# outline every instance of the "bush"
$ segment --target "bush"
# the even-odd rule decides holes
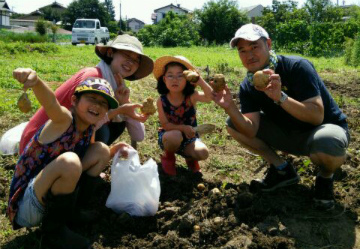
[[[27,32],[25,33],[15,33],[7,30],[1,29],[0,32],[0,41],[9,42],[14,42],[19,41],[31,43],[43,43],[48,41],[48,39],[46,36],[42,36],[36,33]]]
[[[305,21],[296,20],[290,21],[286,23],[281,23],[276,26],[276,45],[281,48],[290,52],[303,53],[308,43],[306,42],[309,40],[310,36],[308,28],[308,24]]]
[[[310,34],[310,45],[308,51],[305,53],[311,56],[337,56],[342,54],[344,50],[345,35],[344,32],[347,31],[348,23],[344,22],[333,23],[327,22],[329,23],[315,23],[309,26]]]
[[[54,53],[59,51],[59,47],[56,44],[52,43],[33,43],[17,42],[7,43],[0,41],[0,53],[4,55],[9,54],[17,54],[35,52],[47,54],[48,53]]]
[[[355,40],[352,48],[351,57],[351,65],[355,66],[355,67],[360,65],[360,32],[357,36],[356,40]]]
[[[43,19],[38,19],[38,21],[36,23],[35,28],[36,32],[37,32],[41,35],[45,35],[47,32],[47,26],[48,26],[46,21]]]
[[[352,51],[354,43],[354,40],[350,38],[348,38],[345,43],[345,56],[344,54],[345,64],[347,65],[351,65],[352,63]]]

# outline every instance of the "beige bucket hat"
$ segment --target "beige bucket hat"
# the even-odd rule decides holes
[[[143,47],[140,41],[136,37],[126,34],[123,35],[118,35],[115,39],[111,41],[106,45],[100,44],[95,47],[95,51],[98,56],[103,60],[107,58],[107,48],[111,48],[119,50],[124,50],[133,52],[141,56],[138,70],[132,75],[126,78],[128,80],[137,80],[143,78],[147,76],[152,72],[154,65],[153,60],[147,56],[143,54]]]
[[[187,58],[183,56],[165,56],[158,58],[155,62],[153,72],[154,76],[156,79],[157,81],[165,72],[165,66],[170,63],[175,62],[179,63],[183,65],[188,69],[192,70],[196,70],[195,68]]]

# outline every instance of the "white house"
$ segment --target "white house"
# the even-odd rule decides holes
[[[261,17],[263,12],[264,8],[262,5],[256,5],[252,6],[246,7],[239,9],[244,12],[248,16],[248,18],[253,19],[257,17]]]
[[[152,18],[154,24],[158,23],[162,19],[166,16],[167,13],[171,11],[175,13],[180,15],[189,13],[189,10],[188,10],[184,8],[180,7],[180,4],[175,5],[171,4],[164,7],[159,8],[154,10],[154,12],[151,17],[151,20]]]
[[[140,20],[135,18],[130,18],[132,19],[128,19],[127,22],[128,27],[134,32],[138,32],[140,29],[144,27],[145,23]]]
[[[9,7],[5,0],[0,0],[0,28],[3,27],[10,27],[10,13],[12,12]]]

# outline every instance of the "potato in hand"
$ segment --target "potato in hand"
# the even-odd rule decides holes
[[[213,83],[212,87],[215,92],[219,92],[223,90],[224,90],[226,82],[225,83],[225,78],[223,74],[215,74],[214,76]]]
[[[263,73],[263,71],[258,71],[254,74],[253,79],[253,85],[261,89],[261,88],[265,88],[269,83],[269,79],[270,75],[268,74]]]
[[[183,73],[187,81],[191,82],[192,83],[196,83],[199,79],[200,77],[198,73],[194,71],[190,70],[184,70]]]
[[[154,100],[150,97],[146,99],[147,100],[143,102],[143,107],[140,108],[140,109],[143,114],[150,115],[154,114],[156,112],[156,108],[154,104]]]
[[[26,92],[24,92],[19,98],[17,104],[17,105],[21,112],[26,113],[30,112],[31,110],[31,103]]]

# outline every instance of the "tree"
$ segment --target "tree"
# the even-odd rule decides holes
[[[219,44],[227,43],[231,39],[238,28],[249,21],[245,13],[240,12],[237,5],[237,2],[233,0],[211,0],[204,5],[201,10],[196,11],[196,15],[199,20],[200,26],[200,35],[204,38],[210,43],[214,43]]]
[[[44,19],[52,22],[55,21],[55,23],[61,20],[62,20],[62,12],[58,10],[54,10],[54,9],[50,7],[46,7],[42,9]]]
[[[105,3],[104,3],[107,10],[110,16],[111,20],[111,21],[115,21],[115,10],[112,0],[105,0]]]
[[[312,22],[317,21],[317,22],[321,22],[323,20],[327,9],[332,6],[331,0],[307,0],[304,7],[308,12],[310,16]]]
[[[198,45],[200,41],[198,26],[192,19],[192,15],[179,15],[172,12],[168,12],[164,18],[157,24],[151,25],[147,25],[139,31],[137,35],[142,43],[146,46],[161,46],[168,47],[185,46]]]
[[[276,22],[285,22],[288,17],[289,13],[291,13],[297,9],[297,2],[296,2],[292,0],[288,0],[282,3],[277,0],[273,0],[272,5],[272,13],[274,14]]]
[[[102,26],[107,26],[108,22],[112,19],[111,18],[104,4],[99,2],[99,0],[76,0],[69,4],[69,5],[67,9],[64,14],[64,18],[66,22],[71,24],[72,25],[75,21],[76,19],[81,18],[89,18],[93,19],[96,18],[100,20]]]

